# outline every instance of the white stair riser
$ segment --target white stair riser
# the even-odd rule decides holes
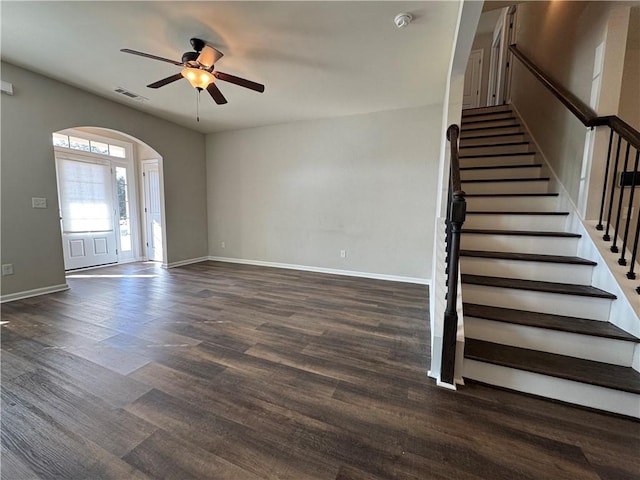
[[[632,417],[640,418],[640,411],[638,407],[640,396],[635,394],[582,383],[482,362],[465,358],[463,376],[467,378],[513,390],[553,399]]]
[[[558,199],[558,197],[539,196],[541,197],[466,197],[467,210],[472,211],[489,211],[504,210],[508,205],[508,209],[512,211],[555,211]]]
[[[484,179],[496,179],[519,178],[539,178],[541,175],[541,166],[530,166],[532,167],[520,168],[496,168],[476,170],[461,170],[461,180]]]
[[[563,231],[566,223],[567,217],[563,215],[552,215],[498,214],[467,214],[464,225],[466,228],[485,229],[516,230],[551,231]]]
[[[558,263],[512,260],[478,257],[460,256],[461,272],[467,274],[540,281],[557,282],[561,279],[570,279],[571,283],[582,285],[591,285],[593,267],[588,265],[564,264]]]
[[[470,121],[479,120],[499,120],[515,116],[509,111],[498,112],[486,113],[481,115],[471,116],[462,116],[462,125]]]
[[[507,182],[464,182],[463,180],[462,185],[463,190],[467,193],[547,193],[549,188],[549,181],[529,181]]]
[[[626,341],[587,335],[565,332],[471,317],[465,315],[464,320],[465,337],[506,345],[568,356],[627,367],[631,366],[633,357],[634,343]]]
[[[578,238],[566,237],[549,237],[502,235],[498,234],[477,234],[463,233],[461,237],[461,248],[469,250],[494,251],[517,253],[526,253],[575,256],[577,250]]]
[[[518,125],[518,121],[515,119],[499,120],[495,120],[483,121],[480,119],[475,119],[474,117],[473,121],[470,119],[462,124],[462,129],[469,129],[484,128],[498,126],[511,126]]]
[[[463,119],[475,116],[477,114],[485,113],[490,112],[500,112],[511,111],[510,105],[498,105],[494,106],[489,106],[470,109],[464,109],[462,112],[462,117]]]
[[[460,135],[460,139],[473,136],[488,135],[492,136],[497,135],[508,133],[522,133],[522,127],[518,125],[514,126],[508,126],[496,128],[485,128],[479,125],[475,127],[470,127],[466,129],[462,128]]]
[[[459,159],[461,167],[473,167],[492,166],[517,165],[532,164],[536,162],[535,154],[529,155],[501,156],[461,158]]]
[[[611,303],[609,299],[525,290],[469,284],[463,284],[463,298],[465,302],[498,307],[576,317],[602,321],[608,321]]]
[[[460,150],[460,155],[468,156],[475,155],[500,154],[513,153],[522,153],[530,151],[530,144],[527,143],[523,144],[513,144],[490,146],[477,146],[462,148]]]
[[[519,134],[517,135],[513,135],[503,136],[499,135],[491,136],[482,136],[482,138],[460,138],[460,146],[467,146],[488,144],[503,143],[508,143],[521,142],[525,140],[524,134]]]

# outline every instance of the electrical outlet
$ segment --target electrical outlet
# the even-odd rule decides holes
[[[14,273],[13,264],[3,264],[1,268],[2,268],[2,276],[13,275]]]
[[[220,245],[221,245],[221,248],[225,249],[226,247],[226,242],[224,241],[222,241]]]
[[[32,197],[32,208],[39,208],[43,209],[47,208],[47,199],[45,198],[36,197]]]
[[[340,249],[340,257],[342,258],[346,258],[346,250],[342,249],[341,251]]]

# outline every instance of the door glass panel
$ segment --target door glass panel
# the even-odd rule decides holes
[[[69,139],[67,135],[66,135],[55,133],[52,134],[53,140],[53,144],[54,146],[63,147],[69,148]]]
[[[70,136],[69,138],[70,148],[78,150],[86,151],[90,151],[90,141],[87,139],[76,137]]]
[[[63,228],[64,232],[90,232],[113,231],[113,198],[110,169],[108,165],[89,163],[65,159],[59,159],[58,164],[59,186]]]
[[[116,178],[116,183],[118,204],[120,245],[121,251],[126,252],[131,251],[132,247],[131,232],[131,221],[129,211],[130,210],[128,192],[127,173],[127,169],[124,167],[115,166]]]
[[[109,153],[109,145],[106,143],[99,142],[91,140],[90,142],[91,148],[91,152],[101,154],[108,155]]]
[[[117,146],[109,144],[109,154],[114,157],[125,158],[126,154],[125,149],[124,147]]]

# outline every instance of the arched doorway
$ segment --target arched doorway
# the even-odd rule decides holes
[[[52,133],[52,141],[55,155],[65,271],[146,260],[165,261],[166,237],[164,230],[164,209],[162,173],[162,157],[147,144],[125,133],[98,127],[75,127]]]

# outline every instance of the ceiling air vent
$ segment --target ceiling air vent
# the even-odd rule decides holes
[[[115,92],[123,95],[140,102],[148,101],[148,98],[144,97],[121,87],[116,87],[114,90]]]

